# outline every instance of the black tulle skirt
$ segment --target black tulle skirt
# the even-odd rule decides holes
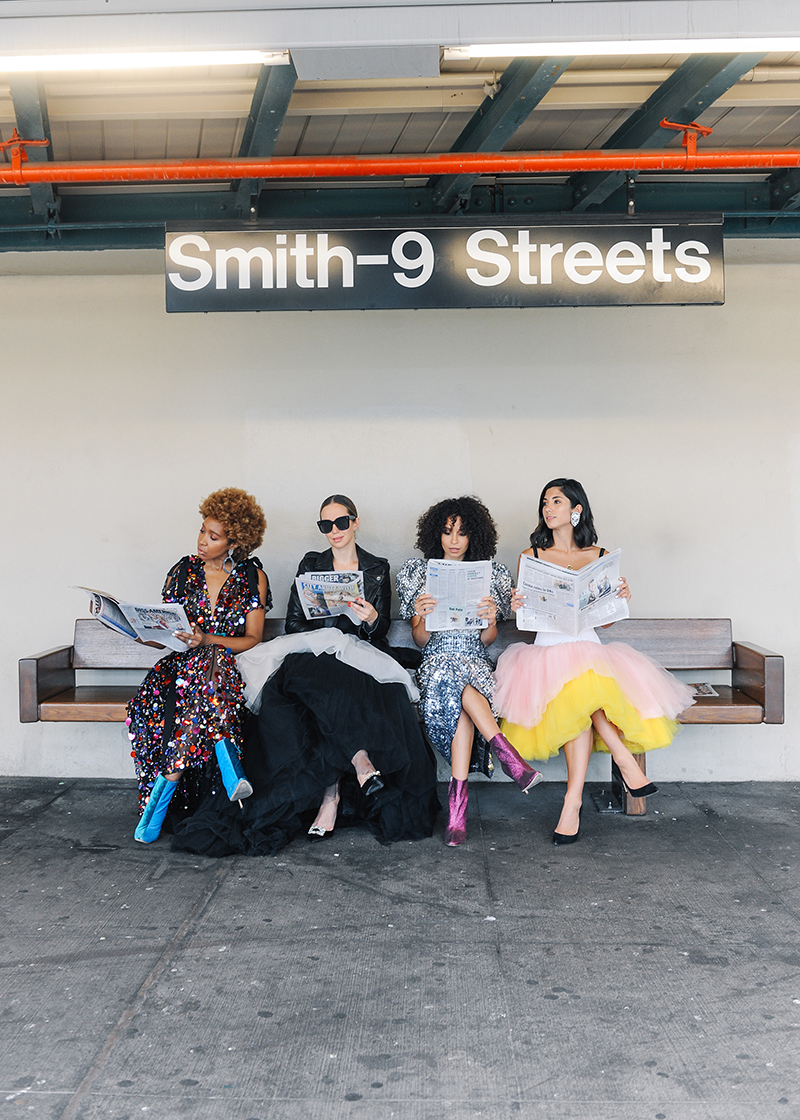
[[[436,791],[436,762],[402,683],[380,683],[329,654],[296,653],[288,656],[262,689],[260,712],[248,722],[242,763],[255,792],[240,805],[227,799],[224,791],[208,797],[194,814],[175,826],[172,848],[218,857],[233,854],[272,855],[306,830],[313,820],[326,788],[341,779],[337,826],[364,823],[380,843],[430,837],[439,807]],[[350,759],[363,748],[384,778],[384,788],[367,798],[361,793]]]

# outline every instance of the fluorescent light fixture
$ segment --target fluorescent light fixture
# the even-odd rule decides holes
[[[569,41],[529,43],[486,43],[444,48],[443,60],[454,61],[485,57],[495,58],[510,57],[608,56],[741,53],[800,52],[800,37],[751,37],[747,38],[698,38],[574,42]]]
[[[0,74],[89,71],[154,69],[180,67],[248,65],[289,65],[289,51],[270,52],[250,50],[235,51],[199,51],[100,53],[92,54],[61,54],[14,56],[0,56]]]

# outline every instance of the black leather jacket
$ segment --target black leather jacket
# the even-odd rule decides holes
[[[374,644],[385,651],[389,648],[384,640],[390,625],[391,593],[390,570],[387,559],[374,556],[357,545],[359,568],[364,574],[365,600],[374,606],[379,616],[372,625],[365,623],[357,625],[346,614],[326,619],[310,620],[305,618],[295,584],[292,585],[286,613],[285,630],[287,635],[332,626]],[[301,561],[296,574],[300,575],[312,571],[333,571],[332,549],[321,552],[308,552]]]

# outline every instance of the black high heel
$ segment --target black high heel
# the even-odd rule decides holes
[[[623,786],[629,795],[636,798],[643,798],[658,792],[658,787],[651,782],[637,789],[631,789],[627,784],[623,778],[621,778]]]
[[[374,771],[367,779],[361,787],[361,791],[366,798],[375,794],[385,786],[379,771]]]
[[[582,805],[579,811],[579,824],[577,832],[571,835],[559,833],[555,830],[552,835],[553,844],[557,846],[562,846],[572,844],[578,841],[580,835],[581,827]]]

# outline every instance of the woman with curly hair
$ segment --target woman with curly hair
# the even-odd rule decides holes
[[[512,576],[507,567],[493,560],[497,541],[497,528],[486,506],[475,497],[449,498],[432,506],[419,518],[416,545],[426,559],[409,559],[398,574],[397,589],[403,618],[411,618],[413,639],[423,652],[419,674],[422,715],[429,738],[450,764],[452,776],[449,787],[449,813],[445,841],[454,847],[466,841],[467,781],[469,771],[492,775],[492,749],[506,772],[526,794],[543,776],[524,762],[502,734],[492,706],[493,668],[487,648],[497,637],[497,619],[511,617]],[[426,591],[427,560],[432,559],[459,561],[492,560],[490,595],[481,600],[478,614],[489,622],[487,627],[428,633],[425,620],[435,606],[435,600]]]
[[[537,633],[535,644],[517,643],[509,647],[497,661],[495,702],[503,717],[502,727],[526,759],[545,759],[555,756],[563,746],[568,776],[563,806],[552,840],[555,845],[573,844],[579,837],[583,788],[592,749],[609,751],[630,794],[641,798],[657,792],[655,784],[642,782],[643,775],[634,755],[669,744],[677,731],[676,715],[694,703],[693,691],[645,655],[620,642],[602,644],[594,629],[586,629],[574,637],[560,633]],[[598,547],[591,508],[584,488],[576,479],[558,478],[547,483],[540,494],[538,524],[530,538],[532,546],[523,553],[570,570],[579,570],[598,559],[606,550]],[[626,579],[620,579],[616,595],[627,600],[631,597]],[[523,596],[516,590],[510,604],[515,612],[524,605]]]
[[[208,798],[192,817],[178,824],[172,847],[217,857],[234,854],[271,855],[304,832],[312,843],[328,840],[341,824],[364,823],[380,843],[430,837],[438,809],[435,761],[421,731],[411,700],[418,695],[407,672],[389,654],[385,638],[389,629],[391,593],[389,562],[355,543],[360,520],[355,504],[346,495],[334,494],[323,500],[315,526],[329,547],[304,554],[297,574],[362,572],[364,595],[348,602],[349,613],[308,619],[293,583],[286,615],[286,633],[238,658],[253,716],[248,728],[243,762],[255,791],[240,809],[220,796]]]
[[[199,506],[202,519],[195,555],[183,557],[168,573],[162,593],[163,601],[183,604],[193,630],[176,634],[188,647],[157,662],[128,706],[128,727],[139,784],[140,820],[133,836],[146,844],[157,839],[170,802],[177,789],[180,811],[191,811],[209,787],[221,782],[232,800],[247,797],[252,791],[240,765],[244,708],[243,687],[234,656],[262,641],[265,611],[273,606],[268,581],[259,561],[249,554],[262,543],[266,523],[263,512],[253,497],[237,487],[212,492]]]

